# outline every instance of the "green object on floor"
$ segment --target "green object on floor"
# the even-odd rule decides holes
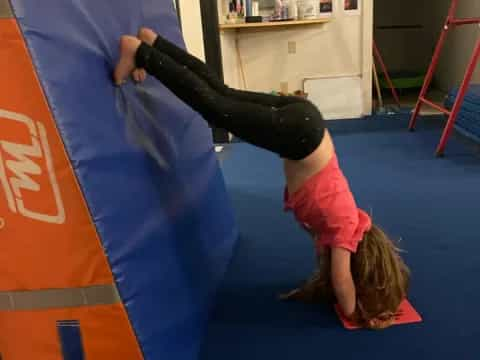
[[[424,82],[425,74],[408,72],[399,72],[397,73],[391,73],[391,79],[393,84],[395,88],[400,89],[404,89],[421,88]],[[386,89],[390,87],[389,86],[386,80],[384,74],[379,78],[381,87]]]

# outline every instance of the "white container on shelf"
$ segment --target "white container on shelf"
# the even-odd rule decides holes
[[[289,0],[288,13],[288,18],[290,19],[297,20],[298,18],[298,9],[297,0]]]
[[[298,19],[301,20],[305,20],[314,19],[319,17],[319,5],[318,0],[299,0],[297,1],[298,13]]]

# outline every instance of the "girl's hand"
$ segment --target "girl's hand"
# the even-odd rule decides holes
[[[389,312],[381,315],[374,319],[369,320],[367,326],[368,328],[376,330],[379,330],[387,328],[393,325],[395,320],[395,314]]]
[[[302,298],[302,291],[298,288],[286,293],[284,293],[279,295],[279,299],[283,301],[290,300],[298,300]]]

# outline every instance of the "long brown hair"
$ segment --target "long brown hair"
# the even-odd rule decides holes
[[[365,233],[363,240],[360,242],[356,253],[352,254],[351,261],[351,270],[356,289],[357,301],[355,320],[359,325],[368,326],[369,320],[381,317],[385,314],[395,314],[401,302],[407,295],[410,275],[410,271],[399,255],[399,250],[385,232],[376,225],[372,225],[371,229]],[[334,301],[334,293],[331,285],[330,268],[330,252],[327,248],[324,253],[318,255],[318,271],[302,286],[300,290],[292,299],[310,302]]]
[[[384,314],[389,313],[395,314],[401,302],[407,295],[409,285],[410,271],[399,255],[399,250],[391,239],[387,236],[383,230],[374,224],[369,231],[365,234],[363,239],[359,245],[356,253],[352,255],[351,266],[352,274],[356,288],[357,296],[357,320],[361,322],[367,322]]]

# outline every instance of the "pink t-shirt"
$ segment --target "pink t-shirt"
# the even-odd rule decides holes
[[[326,166],[326,167],[306,181],[298,191],[291,195],[285,190],[285,210],[293,212],[298,222],[316,235],[316,245],[345,248],[355,254],[359,243],[363,238],[365,232],[371,228],[371,220],[367,213],[357,207],[347,181],[340,168],[335,154]]]

